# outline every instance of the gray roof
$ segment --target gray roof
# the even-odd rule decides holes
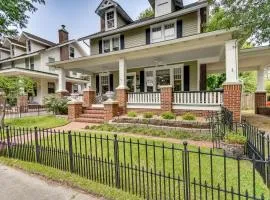
[[[183,8],[183,0],[173,0],[176,6],[181,7],[179,8]],[[155,0],[148,0],[153,9],[155,8]]]
[[[57,45],[55,43],[40,37],[24,31],[23,34],[24,34],[28,37],[36,40],[46,44],[49,46],[52,46]]]

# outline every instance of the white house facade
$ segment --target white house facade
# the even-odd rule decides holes
[[[28,94],[28,104],[43,104],[43,98],[48,95],[56,93],[59,91],[63,91],[63,86],[59,85],[58,77],[62,70],[48,65],[48,63],[53,63],[59,61],[75,59],[87,55],[83,48],[79,44],[76,40],[68,40],[68,33],[63,26],[59,31],[59,43],[57,44],[32,34],[23,31],[18,38],[13,38],[5,37],[0,47],[0,76],[24,76],[32,78],[35,83],[35,89],[34,94]],[[90,76],[86,74],[75,72],[70,70],[64,72],[65,80],[65,92],[70,94],[75,93],[82,93],[82,91],[90,81]]]

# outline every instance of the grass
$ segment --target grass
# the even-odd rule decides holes
[[[108,124],[101,124],[103,125],[98,125],[89,127],[90,130],[103,131],[110,132],[123,133],[142,134],[140,135],[156,136],[166,138],[174,138],[182,140],[207,141],[211,141],[212,139],[211,134],[209,133],[197,133],[193,132],[193,133],[180,130],[167,130],[151,128],[147,127],[127,126],[120,126]]]
[[[77,188],[97,196],[101,196],[106,199],[119,200],[139,200],[140,198],[138,197],[114,188],[103,185],[86,179],[76,175],[68,172],[64,172],[53,168],[44,166],[39,164],[26,162],[18,160],[5,158],[0,156],[0,163],[11,167],[18,168],[31,174],[34,174],[59,183],[70,186],[74,188]]]
[[[41,128],[47,129],[48,128],[53,128],[65,125],[69,122],[68,121],[66,118],[57,117],[52,115],[47,115],[49,116],[35,116],[19,118],[11,119],[6,119],[5,121],[6,125],[13,127],[20,128],[18,127],[28,128],[32,128],[32,129],[36,127]]]
[[[119,157],[120,163],[124,163],[141,168],[148,166],[148,170],[155,170],[156,168],[157,173],[165,169],[166,175],[171,174],[182,177],[183,169],[182,165],[183,145],[177,145],[166,142],[164,143],[147,139],[141,139],[138,146],[137,144],[138,140],[131,137],[125,137],[119,136]],[[211,182],[211,178],[210,167],[212,158],[213,184],[216,188],[219,183],[223,189],[225,187],[224,182],[225,178],[224,167],[224,158],[220,156],[222,151],[217,150],[213,150],[214,155],[212,156],[208,153],[212,150],[205,148],[201,148],[202,153],[200,157],[201,161],[201,171],[199,171],[199,156],[197,152],[198,150],[196,147],[188,146],[189,153],[190,171],[191,181],[194,177],[198,181],[201,172],[201,181],[207,181],[209,186]],[[75,154],[79,153],[83,155],[89,155],[110,160],[110,159],[114,160],[114,151],[113,140],[114,136],[111,134],[108,135],[108,140],[103,134],[96,134],[89,137],[89,133],[84,133],[80,135],[73,135],[73,150]],[[236,192],[237,190],[239,177],[241,184],[240,192],[245,195],[246,189],[251,195],[253,190],[252,162],[242,160],[239,162],[240,166],[240,175],[238,178],[238,164],[236,159],[226,158],[226,179],[228,191],[232,186]],[[60,135],[41,141],[46,146],[55,146],[60,147],[64,150],[68,150],[68,140],[66,135]],[[269,191],[263,181],[262,177],[256,172],[255,173],[256,196],[260,196],[263,192],[265,196],[269,195]],[[146,143],[151,145],[146,148]],[[80,158],[76,161],[80,164]],[[166,147],[163,152],[162,146]],[[172,150],[174,146],[177,150]],[[167,184],[168,188],[168,180],[166,180]],[[131,147],[129,141],[131,140]],[[155,149],[153,146],[155,142]],[[172,164],[174,161],[174,168]],[[155,151],[156,158],[154,155]],[[103,142],[101,143],[101,138]]]

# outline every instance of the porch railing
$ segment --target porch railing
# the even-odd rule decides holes
[[[129,93],[128,96],[128,103],[133,104],[160,104],[161,102],[161,100],[160,93]]]
[[[178,92],[174,93],[174,104],[194,105],[222,105],[223,103],[223,93],[221,92],[210,92],[204,91],[206,92],[197,91],[199,92]]]

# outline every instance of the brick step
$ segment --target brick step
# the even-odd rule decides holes
[[[104,113],[84,113],[86,114],[81,114],[80,117],[85,118],[89,118],[100,119],[104,119]]]
[[[91,123],[100,124],[104,123],[104,119],[89,118],[85,118],[82,117],[78,118],[74,121],[78,122]]]
[[[105,114],[105,113],[104,109],[87,109],[82,112],[85,114]]]

